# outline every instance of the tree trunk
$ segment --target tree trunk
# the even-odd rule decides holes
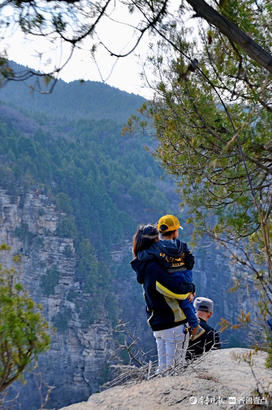
[[[272,55],[264,49],[253,40],[246,34],[242,31],[233,23],[224,16],[220,14],[210,6],[206,2],[202,0],[186,0],[190,4],[197,14],[197,16],[205,19],[209,23],[214,26],[218,28],[218,30],[229,38],[233,42],[239,45],[246,54],[270,72],[272,73]]]

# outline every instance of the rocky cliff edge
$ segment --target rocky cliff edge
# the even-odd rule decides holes
[[[271,408],[272,380],[272,370],[265,367],[266,353],[261,351],[255,352],[249,349],[231,348],[209,352],[186,368],[182,375],[161,377],[139,383],[119,386],[111,388],[100,393],[93,394],[88,401],[74,404],[60,410],[91,410],[116,409],[121,410],[136,409],[161,410],[170,407],[174,409],[203,409],[207,406],[211,409],[236,409]]]

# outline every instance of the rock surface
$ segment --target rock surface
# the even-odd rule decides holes
[[[85,325],[79,315],[77,306],[91,305],[91,295],[85,293],[76,278],[76,259],[74,243],[72,239],[58,236],[57,231],[58,223],[63,213],[59,212],[46,195],[41,194],[37,195],[34,191],[12,196],[0,187],[0,244],[6,243],[12,248],[11,255],[1,251],[0,262],[9,267],[12,255],[20,253],[22,262],[21,266],[22,274],[21,281],[29,291],[32,298],[43,306],[43,314],[48,321],[51,327],[57,327],[56,331],[52,333],[50,350],[39,357],[39,368],[43,375],[43,381],[48,385],[54,387],[50,396],[54,408],[64,404],[63,397],[65,397],[65,404],[86,398],[100,386],[109,355],[113,349],[111,322],[106,317],[95,321],[91,324]],[[35,385],[35,378],[27,374],[28,383],[24,386],[17,382],[10,389],[20,393],[20,401],[22,408],[27,410],[40,408],[42,404],[40,391]],[[50,281],[49,274],[54,277],[55,281]],[[69,254],[65,251],[69,247]]]
[[[266,352],[255,352],[249,349],[231,348],[209,352],[193,363],[186,369],[182,375],[157,378],[148,381],[115,387],[92,395],[87,402],[76,403],[60,410],[92,410],[115,409],[122,410],[137,409],[162,410],[170,407],[174,409],[202,409],[208,405],[210,409],[249,409],[250,405],[254,405],[269,407],[268,399],[264,392],[272,393],[272,370],[265,367]],[[260,397],[256,392],[257,383],[261,393]]]

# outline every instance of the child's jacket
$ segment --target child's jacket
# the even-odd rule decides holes
[[[147,261],[156,258],[162,266],[166,268],[169,273],[179,272],[182,271],[184,278],[185,282],[192,282],[192,274],[191,270],[194,264],[194,258],[188,248],[186,243],[183,242],[178,239],[172,240],[160,240],[152,245],[149,249],[145,250],[139,252],[137,256],[138,260]]]

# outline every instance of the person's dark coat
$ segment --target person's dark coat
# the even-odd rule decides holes
[[[136,258],[131,263],[132,268],[137,274],[137,281],[143,285],[146,306],[147,320],[153,331],[168,329],[187,322],[187,320],[178,302],[180,300],[186,299],[190,293],[195,291],[195,286],[191,283],[185,283],[179,278],[169,274],[159,263],[157,260],[144,261],[140,261]]]
[[[205,333],[197,339],[194,341],[190,341],[186,355],[186,358],[190,360],[198,357],[202,355],[203,353],[208,351],[212,349],[220,349],[221,347],[220,339],[219,334],[217,331],[210,326],[208,324],[206,321],[200,318],[200,323],[199,323],[202,328],[205,329]]]

